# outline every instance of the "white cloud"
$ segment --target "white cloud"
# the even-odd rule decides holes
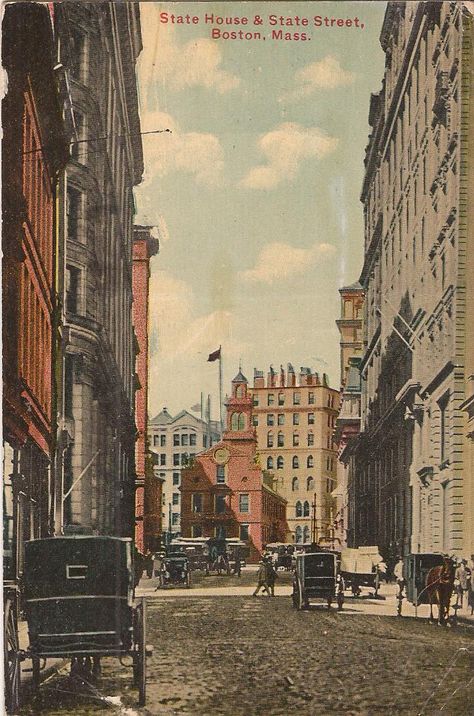
[[[141,76],[145,86],[158,81],[166,88],[176,91],[199,86],[213,89],[222,94],[239,86],[241,78],[221,68],[222,50],[218,43],[209,39],[200,38],[183,44],[177,43],[177,32],[171,24],[164,25],[159,22],[159,5],[152,3],[143,3],[141,7],[142,17],[143,52],[140,61]]]
[[[282,242],[274,242],[264,246],[258,257],[254,268],[240,272],[240,277],[245,281],[271,284],[276,281],[291,278],[296,275],[303,273],[316,263],[335,254],[336,250],[334,246],[324,243],[314,245],[308,249],[298,248]]]
[[[355,74],[342,68],[338,59],[332,55],[328,55],[321,60],[310,64],[297,70],[295,74],[295,87],[290,91],[282,96],[280,100],[296,100],[311,95],[319,89],[331,89],[351,85],[355,80]]]
[[[224,165],[224,153],[219,139],[214,135],[209,133],[189,132],[182,131],[177,122],[168,114],[161,112],[148,112],[143,115],[142,124],[144,132],[159,129],[169,129],[172,131],[159,134],[143,135],[144,155],[146,159],[145,174],[145,182],[149,183],[155,176],[163,177],[174,172],[182,172],[192,175],[198,183],[213,186],[222,181],[222,172]]]
[[[259,139],[259,147],[268,164],[259,165],[251,169],[241,182],[242,186],[255,189],[271,189],[283,182],[293,180],[297,173],[302,161],[306,159],[319,159],[335,151],[339,140],[326,134],[316,126],[307,128],[297,123],[283,123]]]

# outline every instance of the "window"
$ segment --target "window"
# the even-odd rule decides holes
[[[442,464],[446,461],[447,457],[447,409],[449,397],[447,392],[438,402],[439,409],[440,413],[440,463]]]
[[[256,394],[254,394],[253,397],[253,406],[258,406],[259,404],[259,396]]]
[[[225,466],[217,466],[216,480],[218,484],[222,484],[225,483]]]
[[[179,466],[180,464],[180,457],[179,453],[174,453],[173,456],[173,465],[175,466]]]
[[[157,435],[155,435],[153,439],[153,445],[156,446],[154,447],[159,446],[159,436]]]
[[[201,493],[200,493],[193,493],[192,496],[192,511],[195,513],[202,513],[203,497]]]
[[[294,433],[293,436],[293,446],[299,446],[299,435],[298,433]]]
[[[193,525],[192,528],[192,536],[195,537],[202,537],[202,527],[198,525]]]
[[[166,446],[166,435],[161,435],[160,438],[160,444],[162,447]]]
[[[308,424],[313,425],[315,422],[315,416],[314,412],[310,412],[309,414],[308,412]]]
[[[274,465],[273,457],[269,456],[267,459],[267,468],[268,470],[273,469]]]
[[[284,445],[284,436],[283,432],[280,431],[277,437],[278,447],[283,447]]]
[[[308,517],[310,514],[310,510],[309,501],[305,500],[303,506],[303,515],[304,517]]]
[[[207,435],[203,435],[203,447],[206,448],[207,448]]]
[[[302,530],[301,526],[297,526],[295,532],[295,541],[298,545],[298,543],[302,543]]]
[[[292,462],[292,466],[294,469],[298,469],[299,467],[299,460],[298,456],[293,456]]]
[[[283,469],[284,467],[284,460],[282,456],[278,456],[277,459],[277,469]]]
[[[295,507],[295,514],[296,518],[302,517],[303,513],[303,509],[302,504],[300,501],[297,501]]]
[[[186,434],[182,434],[181,437],[181,445],[184,446],[188,446],[188,435]]]
[[[84,114],[75,107],[74,110],[74,120],[77,132],[77,137],[73,135],[73,142],[71,152],[74,159],[85,164],[87,149],[87,142],[83,142],[86,138],[86,122]]]
[[[293,392],[293,404],[296,405],[300,405],[301,399],[301,395],[299,392],[295,392],[294,394]]]
[[[313,446],[314,444],[314,434],[310,432],[307,437],[307,445],[309,446]]]
[[[85,35],[76,29],[72,29],[69,34],[70,50],[70,58],[69,69],[73,78],[80,81],[84,81],[85,55]]]
[[[226,509],[226,497],[223,495],[216,495],[215,498],[215,511],[217,514],[221,514],[225,513]]]
[[[285,401],[285,397],[283,392],[280,392],[278,396],[278,404],[279,406],[283,406]]]
[[[314,480],[312,476],[309,476],[307,479],[307,491],[310,491],[314,490]]]
[[[270,406],[274,404],[274,394],[268,394],[267,399],[267,405]]]
[[[249,494],[243,493],[239,495],[239,512],[244,513],[248,513],[249,511]]]
[[[231,431],[240,431],[245,429],[245,415],[242,413],[237,413],[237,412],[232,414],[231,421]]]
[[[226,539],[226,530],[225,526],[221,525],[217,525],[215,529],[215,537],[219,539]]]
[[[278,414],[278,424],[279,426],[283,426],[285,423],[285,415],[283,414]]]
[[[173,472],[173,485],[176,486],[180,484],[180,473],[178,472]]]
[[[310,541],[310,533],[308,525],[303,528],[303,543],[309,543]]]
[[[309,392],[308,395],[308,404],[314,404],[315,400],[315,396],[314,392]]]
[[[300,422],[299,417],[299,413],[294,413],[293,416],[293,425],[299,425]]]
[[[249,540],[249,525],[247,524],[240,524],[239,533],[240,540],[245,541]]]
[[[67,218],[67,239],[75,241],[80,241],[79,230],[82,201],[82,193],[77,189],[71,186],[67,190],[66,208]]]
[[[274,443],[274,437],[272,432],[268,432],[267,437],[267,447],[273,447]]]
[[[299,481],[297,477],[295,476],[292,481],[292,491],[298,491],[299,489]]]
[[[267,414],[267,426],[273,426],[274,424],[274,414]]]
[[[189,442],[190,446],[196,446],[197,442],[197,437],[195,433],[193,433],[189,435]]]
[[[245,390],[243,385],[239,385],[238,387],[237,385],[236,391],[235,393],[236,397],[240,399],[244,397],[245,393]]]
[[[80,269],[71,265],[67,265],[66,268],[65,286],[66,290],[66,310],[70,313],[77,314],[79,310],[79,296],[81,273]]]
[[[166,464],[166,454],[160,454],[160,464],[161,466],[165,466]]]
[[[173,493],[172,498],[172,504],[174,505],[178,505],[179,503],[179,497],[180,497],[179,493]]]
[[[178,513],[172,513],[172,525],[176,526],[177,525],[179,524],[180,514]]]
[[[73,396],[74,374],[74,357],[70,354],[66,354],[65,358],[64,393],[64,402],[65,416],[68,418],[73,418]]]
[[[173,445],[175,446],[179,446],[180,444],[180,439],[179,434],[174,434],[173,437]]]
[[[307,467],[309,468],[313,468],[314,466],[314,459],[312,455],[309,455],[307,459]]]
[[[254,427],[258,427],[258,416],[254,415],[252,417],[252,424]]]

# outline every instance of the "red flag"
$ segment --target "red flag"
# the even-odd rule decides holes
[[[221,358],[221,348],[220,348],[215,351],[209,354],[209,356],[207,360],[207,362],[212,362],[216,360],[220,360]]]

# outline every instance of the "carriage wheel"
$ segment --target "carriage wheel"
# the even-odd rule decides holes
[[[20,665],[20,652],[18,635],[16,614],[13,600],[8,597],[5,604],[4,619],[4,678],[7,713],[15,714],[19,711],[21,670]]]
[[[140,599],[136,609],[135,629],[134,638],[135,643],[134,666],[134,681],[139,691],[139,706],[144,706],[146,701],[146,603],[144,599]]]
[[[307,607],[307,603],[305,597],[304,599],[302,588],[300,583],[298,583],[298,595],[297,608],[299,612]]]

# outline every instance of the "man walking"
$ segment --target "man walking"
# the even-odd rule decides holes
[[[257,576],[257,586],[252,596],[257,596],[262,586],[265,592],[266,591],[268,595],[270,595],[270,591],[267,579],[268,579],[267,559],[263,558],[259,564],[259,568]]]

